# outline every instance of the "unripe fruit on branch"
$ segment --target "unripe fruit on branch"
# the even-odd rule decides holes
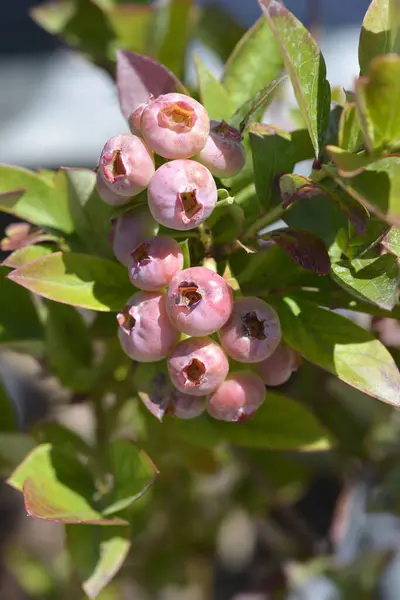
[[[128,119],[128,123],[132,134],[142,137],[141,130],[141,118],[144,111],[147,106],[154,100],[154,95],[150,94],[147,102],[142,102],[135,108],[131,114]]]
[[[217,331],[227,322],[231,314],[233,306],[233,301],[231,288],[220,275],[204,267],[193,267],[177,273],[168,286],[166,305],[168,315],[172,323],[179,331],[192,336],[202,336],[209,335]]]
[[[250,372],[244,371],[231,374],[207,400],[207,410],[210,415],[216,419],[231,422],[236,422],[246,420],[252,416],[264,401],[266,392],[264,384],[261,378],[257,374]]]
[[[195,418],[201,415],[205,410],[205,403],[204,398],[186,394],[179,391],[175,390],[171,397],[170,405],[168,411],[169,412],[179,418],[187,420]]]
[[[272,387],[282,385],[288,381],[293,372],[296,372],[301,363],[301,358],[297,351],[285,344],[280,344],[273,354],[263,361],[258,363],[255,368],[260,377],[262,378],[265,384]]]
[[[148,201],[150,210],[156,221],[165,226],[177,230],[189,230],[195,228],[208,218],[215,207],[217,200],[217,190],[215,182],[209,170],[198,162],[190,160],[177,160],[166,163],[157,169],[148,187]]]
[[[173,327],[168,318],[165,307],[165,301],[163,295],[155,293],[141,291],[133,295],[128,303],[117,316],[119,327],[118,335],[122,348],[129,357],[140,362],[151,362],[161,360],[168,355],[179,340],[179,332]]]
[[[142,242],[146,239],[156,234],[158,230],[158,225],[152,217],[147,205],[139,205],[133,207],[115,218],[111,219],[111,240],[115,256],[119,262],[126,266],[130,264],[132,251]]]
[[[110,189],[120,195],[129,197],[137,195],[147,187],[155,171],[154,160],[153,154],[139,137],[129,134],[120,134],[110,139],[105,145],[99,159],[99,171],[103,179]]]
[[[220,342],[228,355],[239,362],[252,363],[260,362],[270,356],[276,349],[281,339],[281,330],[279,318],[275,310],[261,299],[254,297],[244,297],[235,301],[230,319],[219,331]]]
[[[167,285],[176,273],[183,268],[184,259],[180,245],[174,239],[167,236],[155,236],[147,239],[137,246],[131,254],[131,259],[129,265],[129,276],[132,283],[138,288],[149,291],[155,291],[160,289]]]
[[[201,163],[208,168],[213,175],[217,177],[231,177],[239,173],[243,169],[245,162],[245,153],[244,148],[241,142],[243,138],[238,130],[230,126],[225,122],[211,121],[211,130],[204,147],[195,158]]]
[[[209,118],[206,110],[199,102],[188,96],[177,93],[170,93],[161,96],[150,102],[141,115],[140,128],[142,136],[151,149],[160,156],[169,159],[178,159],[194,157],[205,145],[210,128]]]
[[[96,189],[98,194],[103,201],[108,204],[112,206],[122,206],[130,202],[131,198],[129,197],[118,194],[109,187],[103,179],[99,171],[96,177]]]
[[[181,392],[195,396],[203,396],[212,393],[225,379],[228,373],[229,367],[228,359],[219,345],[209,338],[205,337],[201,338],[189,338],[180,342],[175,348],[168,359],[168,369],[171,380],[175,387]]]
[[[128,123],[132,134],[141,137],[141,118],[144,110],[147,106],[147,102],[141,102],[138,106],[131,114],[128,119]]]

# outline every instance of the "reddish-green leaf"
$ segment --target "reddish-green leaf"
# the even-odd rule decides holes
[[[111,445],[109,449],[109,462],[114,484],[112,496],[107,506],[103,511],[104,516],[119,512],[127,508],[137,500],[142,497],[154,482],[158,473],[157,469],[145,452],[141,451],[131,442],[127,440],[118,440]]]
[[[0,164],[0,210],[14,215],[41,227],[50,227],[70,234],[73,230],[73,225],[66,198],[60,196],[52,181],[46,176],[42,177],[34,172],[22,168]],[[21,196],[21,188],[25,189]]]
[[[329,273],[330,269],[330,259],[326,248],[320,239],[311,232],[306,230],[288,228],[275,230],[260,237],[263,239],[271,239],[279,246],[288,253],[295,262],[304,269],[315,271],[319,275],[325,275]]]
[[[38,259],[11,272],[8,277],[13,281],[35,293],[55,301],[100,311],[118,311],[127,299],[135,291],[128,279],[126,269],[115,262],[107,259],[81,254],[59,252]]]
[[[104,518],[96,507],[94,501],[96,492],[90,471],[85,468],[76,458],[54,447],[50,444],[42,444],[34,449],[8,479],[9,485],[23,492],[26,510],[29,516],[47,520],[68,523],[95,523],[104,525],[113,524],[126,524],[119,519]]]
[[[121,109],[127,119],[139,103],[147,101],[150,94],[152,94],[156,97],[160,95],[172,92],[176,92],[187,93],[183,85],[174,74],[162,65],[150,58],[133,52],[121,50],[117,54],[117,83],[119,98]]]
[[[16,250],[5,259],[2,264],[9,267],[14,268],[21,267],[39,258],[47,255],[52,253],[51,248],[47,246],[43,246],[39,244],[31,245]]]

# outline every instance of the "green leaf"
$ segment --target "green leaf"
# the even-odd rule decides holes
[[[70,212],[74,225],[74,229],[83,246],[89,253],[109,258],[113,257],[112,249],[109,238],[112,207],[103,202],[98,195],[95,187],[96,183],[96,175],[92,170],[84,169],[66,169],[57,173],[57,185],[64,190],[67,196]]]
[[[374,213],[379,217],[391,224],[400,225],[400,157],[396,156],[389,156],[391,157],[382,158],[367,166],[363,172],[350,179],[336,179],[337,183],[349,194]]]
[[[344,251],[347,257],[352,258],[360,258],[379,243],[388,231],[389,225],[373,215],[369,218],[365,232],[361,235],[356,234],[351,236]]]
[[[361,75],[365,75],[368,71],[371,61],[378,56],[391,53],[400,53],[399,20],[399,10],[397,0],[372,0],[364,19],[361,32],[359,44],[359,60]]]
[[[270,247],[254,254],[249,254],[243,248],[237,251],[229,257],[229,264],[233,274],[237,280],[243,293],[256,295],[260,293],[279,289],[285,286],[289,283],[293,283],[302,272],[302,269],[291,259],[287,253],[278,246],[274,244]]]
[[[156,57],[159,62],[164,65],[179,77],[183,77],[184,73],[184,64],[187,46],[189,37],[194,6],[193,0],[170,0],[166,3],[160,3],[157,7],[157,12],[155,21],[153,26],[155,42],[150,47],[151,54]]]
[[[16,285],[6,277],[8,273],[8,269],[0,266],[0,343],[9,342],[23,342],[29,340],[39,340],[43,339],[44,331],[31,296],[27,291]]]
[[[147,48],[155,17],[155,6],[140,6],[124,3],[111,7],[107,12],[107,17],[116,35],[118,47],[124,48],[125,50],[145,53]]]
[[[226,442],[242,447],[287,450],[293,449],[304,450],[326,449],[330,444],[327,432],[314,416],[298,403],[284,395],[273,392],[267,390],[265,401],[252,418],[244,422],[233,424],[213,420],[206,416],[202,416],[194,420],[183,421],[166,417],[162,427],[168,427],[174,436],[178,436],[190,442],[208,447],[212,447],[222,442]]]
[[[93,600],[114,577],[120,569],[128,554],[131,545],[129,528],[113,527],[102,527],[90,525],[66,525],[66,542],[68,551],[77,570],[83,582],[82,586],[85,594]]]
[[[87,328],[82,317],[74,307],[59,303],[51,302],[46,302],[47,314],[45,329],[46,335],[46,344],[45,349],[48,361],[54,372],[58,377],[62,385],[77,392],[83,392],[88,390],[93,382],[90,368],[92,363],[92,347]]]
[[[310,149],[312,157],[312,145],[307,130],[299,130],[292,132],[287,132],[276,127],[263,124],[254,123],[249,128],[249,133],[253,162],[255,184],[258,198],[263,210],[267,211],[281,199],[277,178],[286,173],[291,173],[296,163],[310,157]]]
[[[375,161],[375,157],[365,152],[361,152],[357,154],[349,152],[338,147],[334,146],[328,145],[326,149],[332,161],[338,169],[339,174],[343,177],[352,177],[362,172],[366,166]]]
[[[145,494],[154,482],[159,472],[145,452],[141,451],[131,442],[127,440],[118,440],[111,445],[108,452],[109,458],[109,462],[114,484],[112,498],[103,511],[103,515],[109,515],[124,510]]]
[[[112,45],[115,35],[105,12],[92,0],[85,0],[85,2],[76,1],[72,2],[56,2],[56,6],[51,3],[41,5],[32,11],[33,18],[39,25],[51,33],[60,36],[70,45],[78,48],[97,60],[111,56]],[[58,10],[60,14],[56,15]]]
[[[50,444],[44,444],[35,448],[25,459],[8,479],[7,483],[24,494],[25,508],[29,516],[46,520],[71,523],[124,524],[126,522],[116,519],[109,519],[103,518],[99,511],[95,508],[93,499],[96,493],[91,474],[76,458],[54,447]]]
[[[377,258],[369,259],[355,259],[351,261],[343,261],[332,265],[332,277],[336,283],[342,287],[352,295],[362,300],[376,305],[379,307],[390,311],[397,305],[399,297],[399,268],[397,260],[393,255],[387,254]]]
[[[15,403],[9,395],[0,378],[0,432],[12,432],[18,430],[18,421]]]
[[[228,9],[223,6],[214,4],[202,6],[199,17],[195,26],[194,37],[201,40],[207,47],[212,49],[225,63],[233,49],[245,32],[245,29],[237,22]],[[220,26],[223,22],[223,27]]]
[[[205,107],[211,119],[218,121],[228,120],[233,111],[233,104],[229,95],[223,86],[212,74],[196,54],[194,57],[200,94],[201,102]]]
[[[389,252],[396,256],[396,257],[400,258],[400,228],[396,227],[392,227],[387,233],[383,239],[382,244],[386,249]]]
[[[397,143],[400,139],[400,116],[398,112],[398,108],[400,101],[400,56],[391,55],[378,57],[371,63],[367,77],[360,78],[357,82],[356,87],[357,104],[366,147],[371,153],[375,149],[381,149]]]
[[[268,301],[278,310],[285,341],[299,352],[305,358],[337,376],[343,381],[369,395],[396,407],[400,406],[400,373],[392,357],[384,346],[367,331],[340,315],[321,308],[314,303],[303,300],[287,298],[281,299],[271,296]]]
[[[41,177],[35,173],[22,168],[4,165],[0,165],[0,210],[14,215],[41,227],[50,227],[70,234],[73,230],[73,225],[68,207],[67,200],[59,195],[53,183],[48,181],[47,177]],[[8,192],[12,192],[24,188],[24,193],[20,196],[16,193],[13,198]]]
[[[291,203],[283,216],[284,221],[291,227],[305,230],[311,232],[320,239],[328,250],[329,255],[333,258],[340,256],[348,241],[348,221],[336,203],[322,190],[314,186],[310,180],[296,175],[285,175],[280,180],[281,193],[285,203]]]
[[[228,93],[235,110],[239,109],[241,105],[251,98],[262,88],[268,85],[278,76],[282,69],[282,60],[277,42],[267,26],[265,20],[262,16],[244,35],[238,43],[228,60],[222,78],[222,82]]]
[[[126,269],[115,262],[107,259],[82,254],[58,252],[41,258],[10,273],[8,278],[35,293],[49,299],[93,310],[106,311],[118,311],[135,290],[128,280]]]
[[[360,121],[358,115],[357,108],[355,103],[347,103],[343,108],[340,119],[339,126],[339,136],[338,143],[341,148],[349,152],[356,152],[360,150],[363,144],[363,135]]]
[[[52,253],[52,248],[38,244],[30,245],[16,250],[5,259],[2,264],[9,267],[13,268],[17,268],[29,263],[36,259],[47,255]]]
[[[315,152],[315,157],[319,155],[328,125],[330,112],[330,87],[326,77],[326,68],[324,59],[320,50],[309,32],[285,6],[275,0],[259,0],[262,9],[267,19],[269,26],[279,45],[286,70],[291,80],[295,95],[303,118],[307,126]]]
[[[274,94],[277,92],[279,85],[288,77],[285,75],[274,80],[268,85],[259,90],[254,96],[244,102],[236,111],[229,121],[231,125],[237,128],[242,133],[247,129],[250,123],[260,121],[267,108],[274,98]]]

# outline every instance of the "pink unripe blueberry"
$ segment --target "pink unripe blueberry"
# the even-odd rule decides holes
[[[133,295],[117,317],[119,328],[118,334],[121,345],[126,354],[134,360],[141,362],[151,362],[161,360],[169,354],[179,339],[179,333],[173,327],[168,318],[165,307],[165,301],[163,295],[156,293],[140,291]]]
[[[180,331],[191,336],[202,336],[209,335],[217,331],[226,323],[231,314],[233,306],[232,290],[222,277],[213,271],[204,267],[192,267],[177,273],[168,286],[166,301],[167,312],[172,323]]]
[[[130,201],[130,197],[124,196],[118,194],[109,187],[103,179],[99,171],[96,177],[96,189],[98,194],[103,201],[108,204],[112,206],[121,206],[128,203]]]
[[[175,274],[182,269],[184,260],[181,248],[178,242],[167,236],[158,236],[149,238],[144,241],[135,248],[131,254],[131,260],[129,264],[129,276],[132,283],[138,288],[149,291],[155,291],[160,289],[167,285]]]
[[[151,181],[148,188],[148,199],[149,207],[156,221],[169,228],[179,230],[187,230],[195,228],[210,216],[217,202],[217,190],[215,182],[209,170],[198,162],[190,160],[177,160],[166,163],[158,168]]]
[[[228,125],[225,121],[219,122],[215,121],[211,121],[211,130],[204,147],[196,157],[197,160],[208,168],[213,175],[217,177],[230,177],[239,173],[245,165],[245,153],[244,148],[241,142],[243,138],[238,130]]]
[[[280,344],[274,352],[266,359],[258,363],[255,368],[260,377],[262,378],[265,384],[272,387],[281,385],[287,382],[293,372],[297,370],[301,363],[301,358],[297,351],[285,344]]]
[[[171,354],[168,359],[168,369],[171,380],[175,387],[181,392],[195,396],[203,396],[212,393],[225,379],[228,373],[229,367],[228,359],[220,346],[209,338],[204,337],[202,338],[189,338],[182,341],[177,345]]]
[[[148,104],[147,102],[141,102],[137,107],[131,114],[128,119],[128,123],[132,134],[137,136],[141,136],[141,118],[144,110]]]
[[[144,110],[154,99],[154,97],[151,93],[148,98],[147,102],[143,102],[138,105],[133,111],[128,119],[128,123],[132,134],[142,137],[141,130],[141,118]]]
[[[170,405],[168,411],[177,417],[183,419],[192,419],[197,417],[205,411],[205,402],[203,398],[191,395],[175,390],[171,397]]]
[[[143,111],[140,124],[142,136],[151,149],[163,158],[173,159],[190,158],[199,152],[205,145],[210,128],[210,123],[207,111],[200,103],[188,96],[177,93],[169,93],[158,97],[150,103]]]
[[[116,218],[111,219],[111,240],[115,256],[119,262],[126,266],[130,264],[132,251],[142,242],[146,239],[156,234],[158,230],[158,226],[152,217],[146,205],[138,205],[124,212]]]
[[[110,189],[120,195],[125,196],[135,196],[145,189],[148,185],[155,171],[153,154],[139,137],[129,134],[120,134],[110,139],[105,145],[99,159],[99,171],[103,179]]]
[[[254,373],[244,371],[231,374],[217,389],[214,393],[209,396],[207,400],[207,410],[210,415],[216,419],[231,422],[236,422],[246,420],[252,416],[264,401],[266,392],[264,383],[260,377]]]
[[[244,297],[235,301],[230,319],[219,331],[220,342],[228,355],[239,362],[252,363],[260,362],[270,356],[277,347],[281,339],[281,330],[279,318],[275,310],[261,299],[254,297]]]

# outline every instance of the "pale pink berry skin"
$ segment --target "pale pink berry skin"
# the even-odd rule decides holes
[[[210,216],[215,207],[217,200],[217,187],[210,171],[198,162],[190,160],[174,160],[159,167],[155,173],[148,187],[148,201],[150,210],[155,220],[166,227],[177,230],[189,230],[198,226]]]
[[[300,356],[297,351],[285,344],[280,344],[270,357],[256,364],[255,368],[258,374],[266,385],[272,387],[279,386],[287,382],[290,378],[293,372],[297,371],[302,361]]]
[[[222,384],[228,374],[229,368],[228,360],[224,352],[220,346],[208,337],[201,338],[189,338],[182,341],[178,344],[170,355],[167,362],[169,374],[173,385],[181,392],[189,395],[198,396],[204,396],[210,394]]]
[[[126,211],[117,217],[111,220],[111,238],[114,254],[118,261],[125,266],[129,265],[131,261],[131,254],[136,247],[146,239],[156,234],[158,230],[158,225],[154,220],[146,205],[140,205]]]
[[[264,401],[266,393],[265,386],[261,378],[257,374],[250,372],[244,371],[231,374],[217,389],[214,393],[209,396],[207,400],[207,411],[214,419],[230,422],[237,422],[246,420],[251,418]]]
[[[100,156],[98,169],[103,179],[111,190],[120,195],[129,197],[137,195],[147,187],[155,171],[154,158],[152,153],[140,137],[129,134],[121,134],[110,138],[105,145]]]
[[[117,316],[119,327],[118,334],[121,345],[124,351],[131,359],[141,362],[149,362],[158,361],[166,357],[177,343],[179,339],[179,333],[173,327],[169,320],[166,312],[164,296],[157,293],[140,291],[132,296],[125,307]]]
[[[130,201],[130,197],[120,195],[111,189],[103,179],[100,173],[98,171],[96,178],[96,189],[99,196],[106,204],[113,206],[122,206],[126,204]]]
[[[210,123],[207,111],[200,103],[188,96],[177,93],[169,93],[158,97],[147,106],[142,113],[140,126],[142,136],[151,149],[159,156],[170,159],[181,159],[190,158],[197,154],[205,145],[210,129]]]
[[[245,151],[241,142],[242,138],[239,131],[224,122],[211,121],[210,133],[207,139],[205,146],[195,158],[202,164],[207,167],[214,176],[222,178],[231,177],[238,174],[243,168],[245,163]]]
[[[191,336],[207,336],[217,331],[229,320],[233,307],[233,300],[231,288],[220,275],[205,267],[192,267],[177,273],[168,286],[166,301],[167,312],[172,323],[181,332]]]
[[[254,297],[244,297],[235,301],[230,319],[219,331],[219,338],[222,346],[229,356],[239,362],[250,363],[256,363],[266,359],[275,351],[281,340],[281,330],[279,318],[275,310],[261,299]]]
[[[161,289],[167,285],[178,271],[182,271],[184,259],[180,245],[174,239],[167,236],[155,236],[145,240],[135,248],[131,254],[128,273],[131,281],[137,288],[148,291],[156,291]]]
[[[141,102],[137,107],[132,113],[128,119],[128,123],[132,134],[141,137],[141,118],[144,110],[148,104],[147,102]]]
[[[206,408],[204,398],[191,395],[175,390],[171,397],[171,401],[168,412],[181,419],[187,420],[196,418],[204,412]]]

